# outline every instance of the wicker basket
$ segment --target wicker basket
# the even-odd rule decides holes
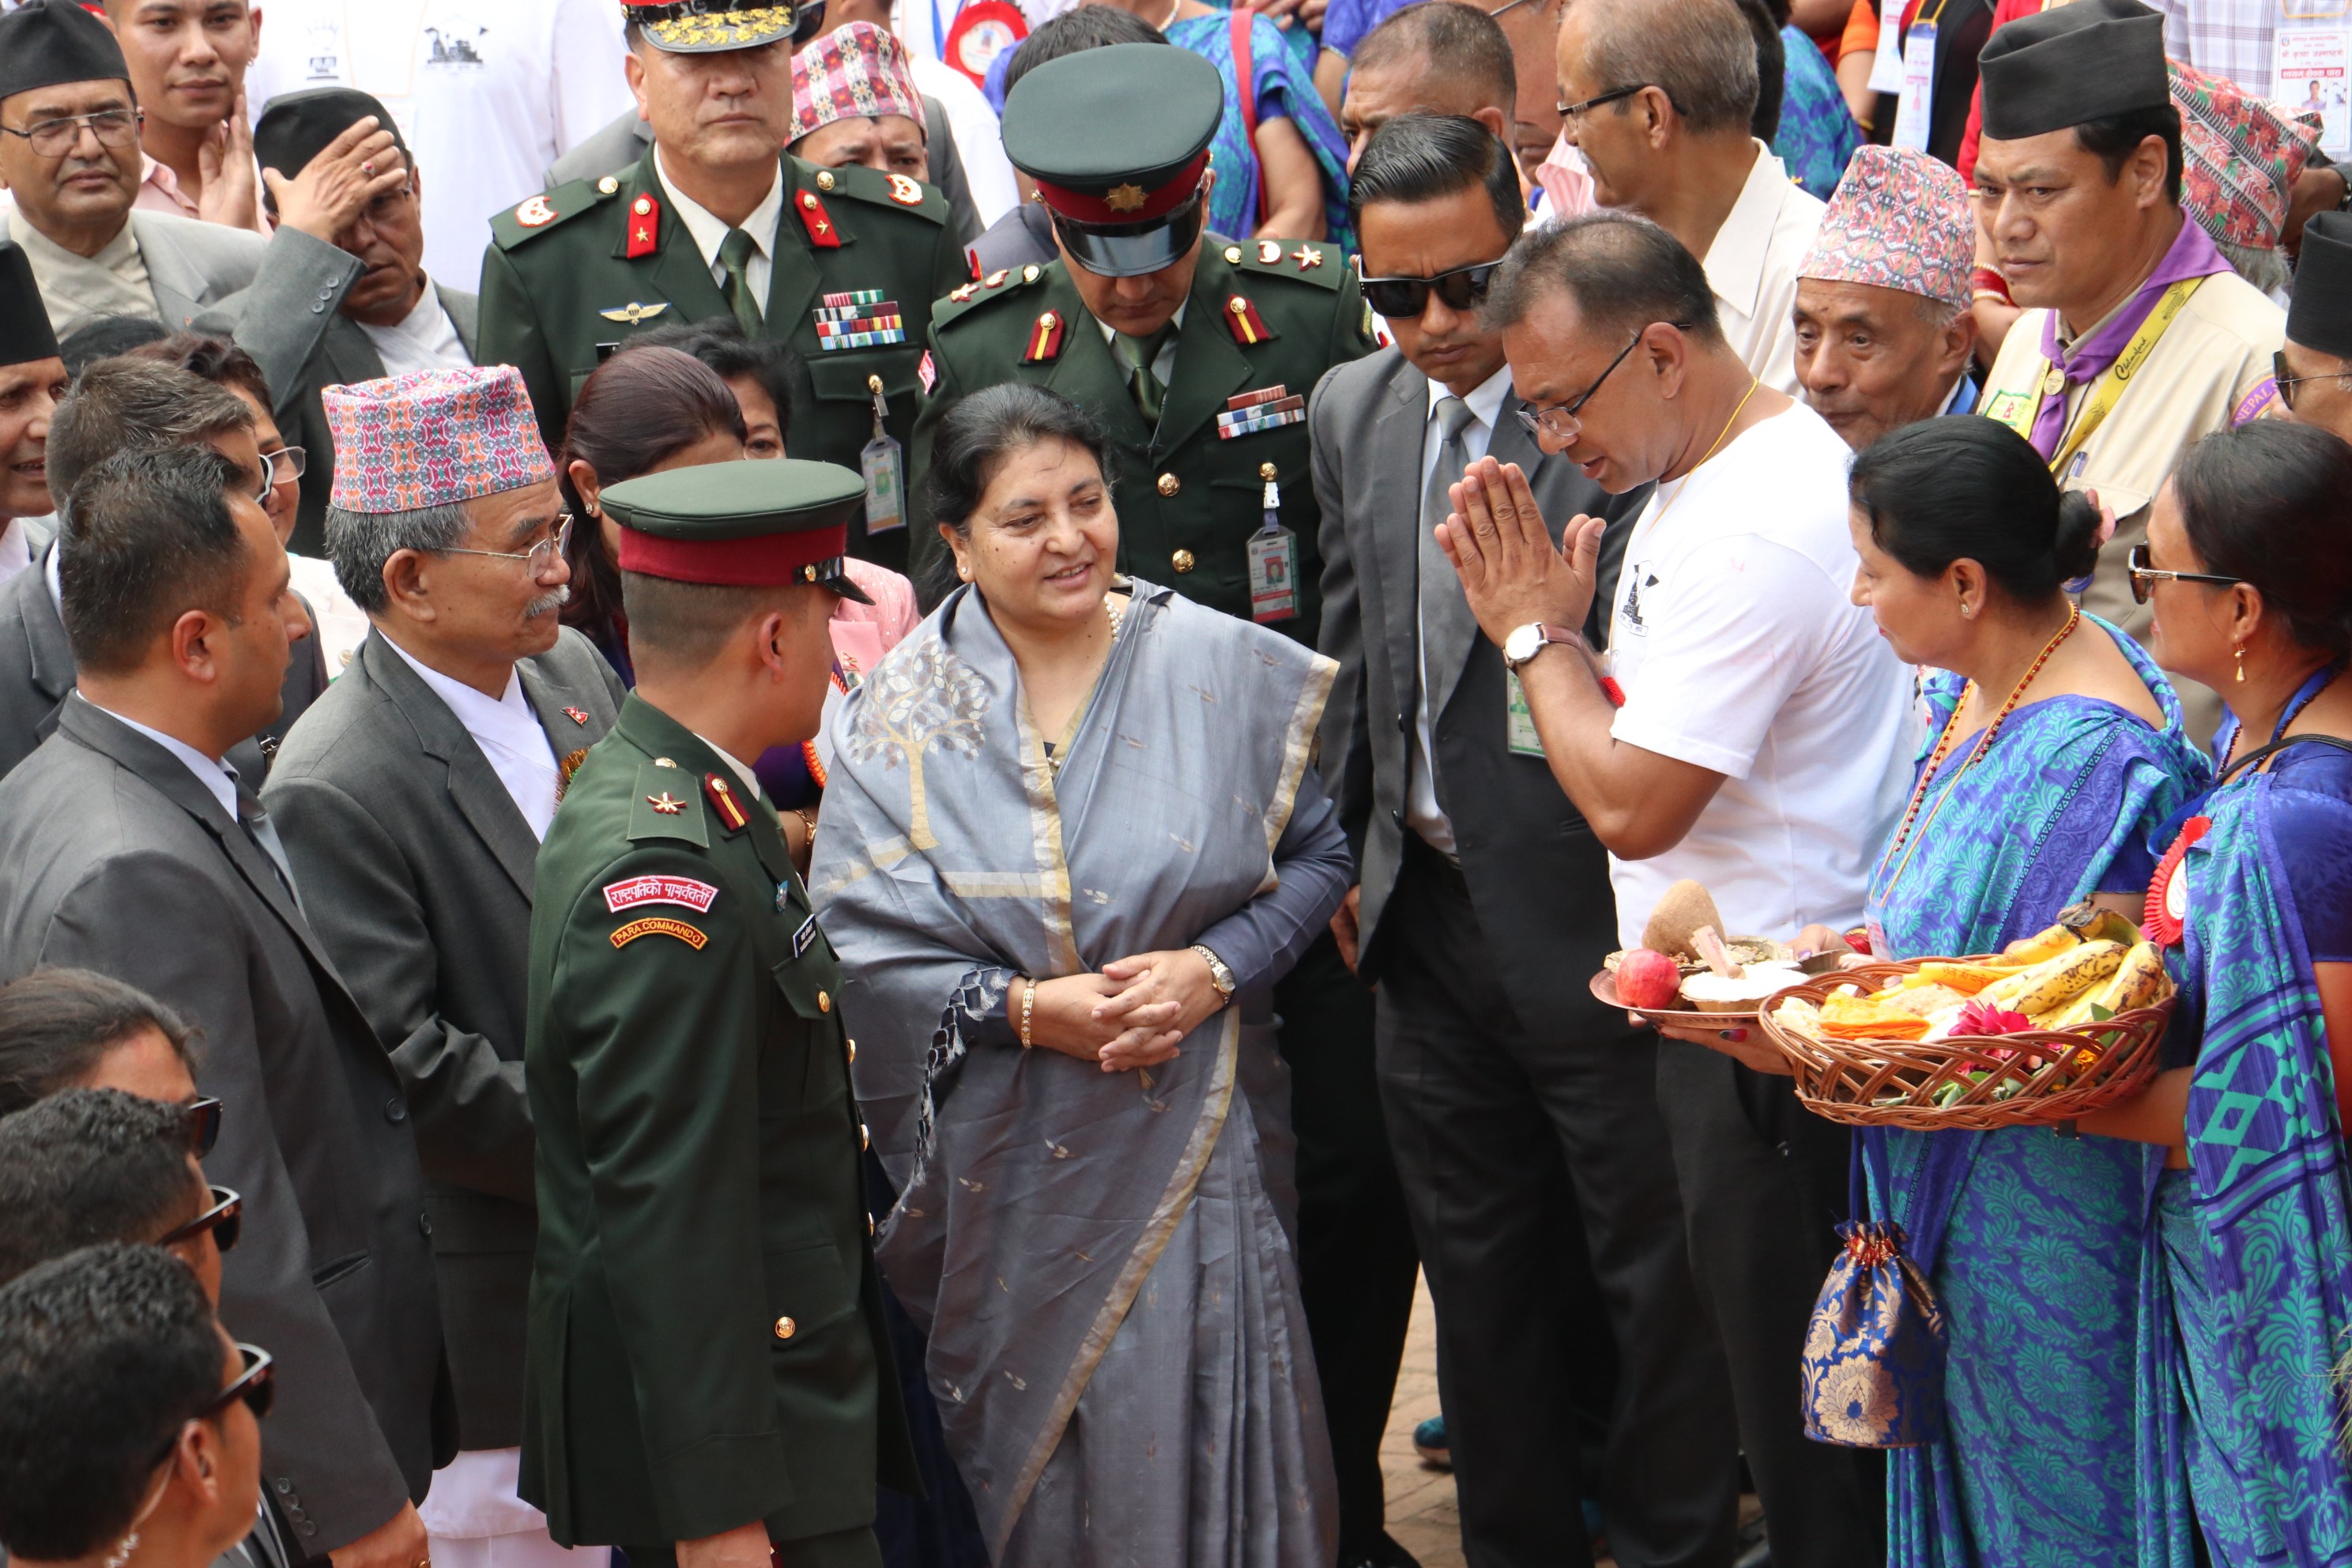
[[[1848,1124],[1978,1131],[2067,1121],[2137,1094],[2154,1074],[2173,997],[2084,1028],[1911,1041],[1822,1041],[1782,1026],[1773,1015],[1785,999],[1799,998],[1817,1007],[1843,984],[1859,984],[1869,989],[1917,970],[1926,960],[1866,965],[1811,980],[1776,994],[1762,1007],[1765,1034],[1791,1063],[1799,1100],[1822,1117]],[[2086,1047],[2097,1055],[2085,1070],[2074,1066],[2073,1058]],[[1938,1104],[1937,1095],[1955,1084],[1960,1091]]]

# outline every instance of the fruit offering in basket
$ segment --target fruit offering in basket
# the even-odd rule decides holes
[[[1609,955],[1604,966],[1613,979],[1613,997],[1603,988],[1603,999],[1646,1014],[1698,1013],[1754,1015],[1766,998],[1803,977],[1784,944],[1762,938],[1724,938],[1722,919],[1705,887],[1686,879],[1669,887],[1644,928],[1643,946]]]

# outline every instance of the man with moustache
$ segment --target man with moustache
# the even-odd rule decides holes
[[[54,510],[47,484],[46,447],[51,418],[69,383],[28,260],[21,246],[0,240],[0,585],[29,567],[35,552],[27,520],[44,518]]]
[[[1361,980],[1378,984],[1377,1078],[1420,1256],[1436,1308],[1442,1387],[1465,1551],[1474,1562],[1531,1565],[1591,1562],[1578,1497],[1605,1498],[1610,1544],[1621,1561],[1697,1563],[1729,1559],[1736,1504],[1736,1442],[1725,1372],[1686,1262],[1675,1176],[1657,1102],[1657,1042],[1588,994],[1578,959],[1616,947],[1605,851],[1534,750],[1512,734],[1510,681],[1496,647],[1484,638],[1434,535],[1465,466],[1486,455],[1520,465],[1550,517],[1605,517],[1612,558],[1649,493],[1643,485],[1614,497],[1534,440],[1498,332],[1478,320],[1488,282],[1526,219],[1509,150],[1482,121],[1409,112],[1388,120],[1369,140],[1350,186],[1368,296],[1397,343],[1325,375],[1309,407],[1326,563],[1321,649],[1339,662],[1320,756],[1362,875],[1336,924]],[[1597,1402],[1607,1436],[1603,1473],[1586,1473],[1570,1410]],[[1353,1391],[1326,1385],[1337,1450]]]
[[[103,18],[122,47],[143,118],[141,127],[142,166],[136,206],[268,235],[244,79],[257,50],[262,19],[260,7],[247,0],[106,0]]]
[[[1478,8],[1451,0],[1433,0],[1405,7],[1380,23],[1354,47],[1338,119],[1349,143],[1350,174],[1372,134],[1391,117],[1414,111],[1468,117],[1507,140],[1515,123],[1517,71],[1509,40],[1501,26]]]
[[[1977,386],[1970,374],[1976,327],[1969,312],[1975,228],[1963,184],[1949,166],[1920,152],[1867,144],[1857,149],[1826,209],[1817,238],[1800,267],[1793,315],[1797,373],[1806,402],[1857,452],[1889,431],[1925,417],[1972,413]]]
[[[595,647],[558,621],[569,574],[562,549],[570,523],[518,373],[509,367],[427,370],[324,391],[324,411],[341,448],[325,537],[339,579],[373,624],[349,667],[289,733],[264,793],[322,942],[392,1055],[423,1164],[462,1451],[437,1474],[422,1510],[439,1568],[566,1563],[598,1568],[602,1550],[577,1561],[549,1539],[544,1517],[515,1495],[521,1429],[525,1310],[535,1229],[532,1131],[522,1068],[533,866],[571,767],[610,729],[625,692]]]
[[[2305,226],[2295,275],[2296,289],[2289,305],[2275,371],[2280,400],[2296,420],[2326,428],[2352,441],[2352,213],[2318,213]]]

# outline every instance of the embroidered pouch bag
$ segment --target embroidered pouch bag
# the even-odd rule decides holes
[[[1945,1418],[1944,1377],[1948,1334],[1946,1316],[1923,1272],[1904,1251],[1907,1237],[1903,1226],[1890,1221],[1853,1221],[1837,1227],[1844,1247],[1832,1267],[1813,1311],[1802,1357],[1802,1399],[1806,1435],[1817,1441],[1852,1447],[1894,1448],[1921,1446],[1941,1436]]]

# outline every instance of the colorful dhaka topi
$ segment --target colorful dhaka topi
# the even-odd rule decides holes
[[[512,490],[554,477],[523,380],[513,366],[427,369],[363,383],[323,387],[320,398],[337,451],[330,503],[344,511],[371,514],[414,510]]]
[[[1955,170],[1924,152],[1866,144],[1857,148],[1827,205],[1815,242],[1798,270],[1799,277],[1869,285],[1912,293],[1963,309],[1970,303],[1975,229],[1965,186]]]
[[[852,22],[813,42],[793,61],[793,116],[792,140],[796,141],[836,121],[853,116],[903,116],[923,124],[926,112],[903,47],[894,35],[868,22]]]
[[[2184,161],[2182,205],[2215,241],[2263,251],[2280,246],[2294,180],[2316,152],[2321,132],[2316,118],[2291,113],[2284,105],[2245,93],[2229,80],[2169,59],[2170,94],[2180,114]]]

